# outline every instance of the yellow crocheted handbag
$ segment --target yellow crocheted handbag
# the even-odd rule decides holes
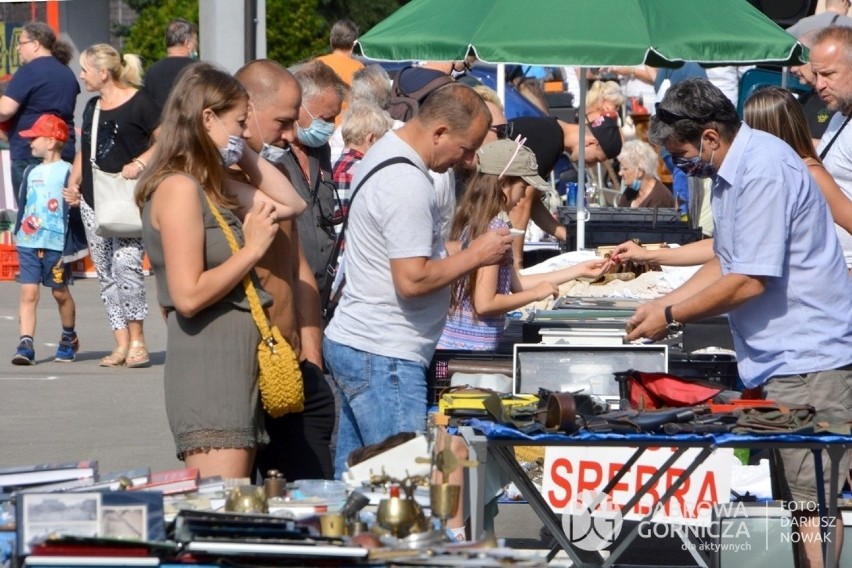
[[[252,315],[262,338],[257,350],[258,362],[258,384],[264,409],[275,419],[288,413],[302,412],[304,408],[304,383],[298,360],[292,348],[275,325],[270,326],[251,277],[247,274],[243,281]],[[224,233],[233,253],[238,250],[239,246],[233,233],[218,208],[207,195],[205,195],[210,209]]]

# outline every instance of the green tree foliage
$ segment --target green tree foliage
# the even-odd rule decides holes
[[[266,0],[267,47],[268,57],[288,66],[311,57],[329,52],[328,35],[332,24],[339,19],[348,18],[356,22],[363,33],[396,10],[409,0]],[[114,30],[115,34],[126,38],[124,52],[139,54],[144,58],[146,67],[165,55],[164,31],[169,21],[177,16],[198,23],[198,0],[127,0],[128,5],[140,15],[130,29]]]
[[[360,32],[364,33],[398,9],[402,5],[406,4],[409,0],[319,0],[319,11],[329,24],[329,26],[339,19],[348,18],[355,22],[359,26]]]
[[[166,56],[165,31],[168,24],[172,19],[180,17],[198,24],[198,0],[132,0],[127,3],[139,14],[135,23],[131,26],[124,45],[124,51],[128,53],[134,53],[143,57],[146,67]]]
[[[305,59],[328,52],[328,34],[330,27],[318,12],[318,0],[266,0],[267,22],[267,56],[287,66]]]

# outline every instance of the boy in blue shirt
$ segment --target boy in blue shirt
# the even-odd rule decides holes
[[[63,198],[63,189],[66,185],[71,165],[61,159],[62,148],[68,139],[68,127],[64,120],[52,114],[45,114],[40,116],[30,129],[19,132],[20,136],[29,139],[33,156],[44,160],[39,164],[26,169],[18,194],[18,214],[15,229],[15,236],[20,268],[21,297],[19,311],[20,342],[11,363],[18,365],[35,365],[34,336],[36,324],[36,310],[40,294],[39,284],[50,287],[58,305],[63,332],[54,360],[60,362],[74,362],[80,344],[75,331],[75,304],[69,289],[70,271],[63,256],[68,234],[69,207]]]

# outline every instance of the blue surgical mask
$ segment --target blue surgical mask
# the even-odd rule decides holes
[[[304,104],[303,107],[312,119],[311,123],[308,128],[303,128],[297,124],[297,136],[300,142],[306,146],[314,148],[320,147],[327,143],[334,131],[334,124],[313,116]]]
[[[219,149],[220,154],[225,167],[229,167],[238,163],[242,156],[245,145],[245,139],[239,136],[229,134],[227,146]]]
[[[703,147],[703,139],[699,148],[699,154],[691,158],[677,157],[673,157],[673,164],[689,177],[704,178],[710,177],[715,174],[715,169],[712,163],[713,156],[715,153],[715,149],[711,155],[711,160],[707,161],[700,157]]]
[[[620,193],[623,194],[629,190],[632,192],[638,192],[641,188],[642,183],[642,179],[637,177],[629,185],[625,183],[622,178],[620,189]]]
[[[236,164],[241,160],[245,145],[245,140],[240,136],[229,134],[226,147],[222,148],[223,147],[218,148],[223,162],[226,168]],[[226,130],[220,119],[214,113],[214,116],[222,128]]]

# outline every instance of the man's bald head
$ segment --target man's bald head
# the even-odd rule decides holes
[[[283,86],[299,90],[300,86],[289,70],[274,60],[266,59],[258,59],[248,63],[236,72],[235,76],[248,92],[253,104],[261,106],[276,95]]]
[[[295,123],[298,118],[301,102],[301,90],[299,84],[291,72],[277,62],[266,59],[251,61],[236,72],[235,76],[248,92],[252,106],[252,111],[247,125],[252,135],[247,144],[260,153],[264,144],[281,147],[288,147],[295,139]]]

